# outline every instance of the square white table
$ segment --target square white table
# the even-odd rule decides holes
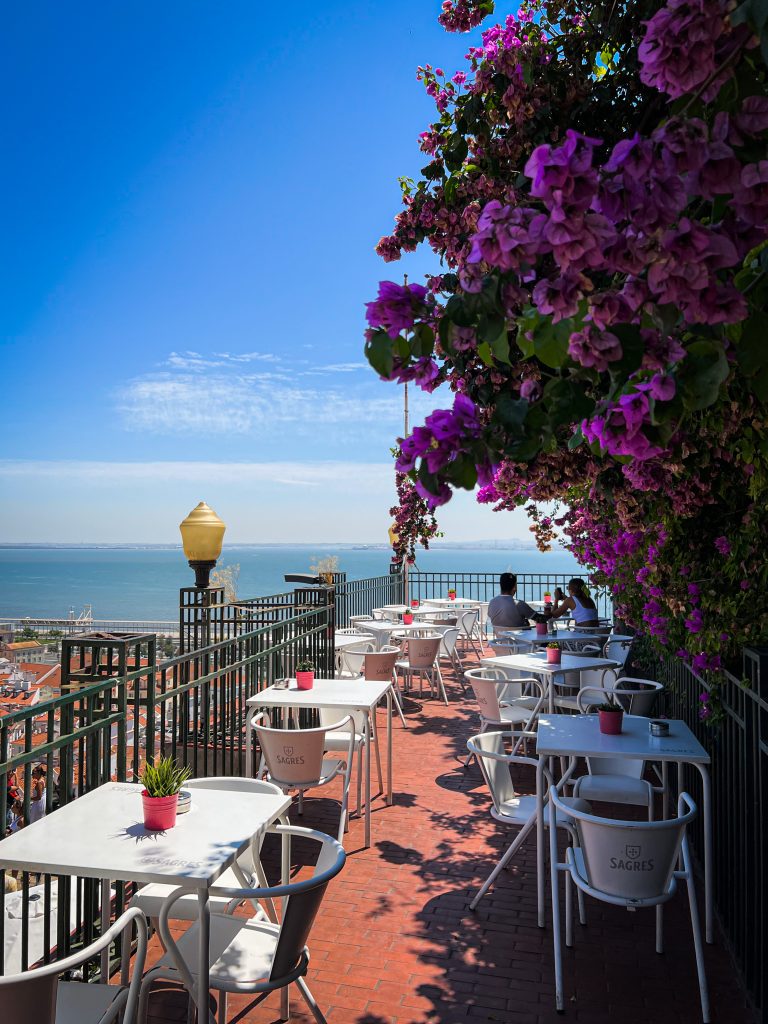
[[[690,763],[699,771],[702,781],[703,803],[706,942],[713,943],[713,935],[711,784],[707,767],[710,763],[710,756],[682,720],[668,720],[670,734],[666,737],[655,737],[650,734],[648,718],[624,714],[621,734],[613,736],[600,733],[598,716],[594,714],[556,715],[539,718],[536,741],[538,758],[537,779],[537,870],[539,927],[544,927],[544,853],[545,847],[543,818],[544,798],[544,761],[550,757],[586,758],[615,757],[654,762],[678,763],[679,791],[683,792],[683,766]]]
[[[568,643],[575,642],[583,643],[592,642],[603,646],[608,641],[614,641],[623,643],[631,641],[633,637],[622,634],[611,634],[607,632],[608,626],[605,633],[595,633],[577,629],[559,629],[555,634],[537,634],[535,628],[515,630],[510,630],[507,635],[503,630],[496,634],[495,640],[502,646],[507,636],[514,641],[520,640],[525,643],[542,646],[552,642]]]
[[[387,781],[386,804],[392,804],[392,719],[393,701],[391,680],[377,681],[360,678],[315,678],[313,688],[309,690],[299,690],[294,678],[286,689],[270,686],[248,699],[247,704],[258,709],[321,708],[338,708],[362,713],[364,717],[365,803],[365,847],[370,847],[370,806],[371,802],[370,747],[371,734],[370,725],[377,705],[385,696],[387,701]],[[248,749],[252,757],[253,736]]]
[[[478,600],[465,598],[457,596],[454,600],[440,598],[426,599],[422,604],[439,608],[442,610],[454,608],[457,606],[462,606],[462,610],[467,610],[467,607],[478,606],[483,602]]]
[[[258,835],[290,807],[290,798],[284,795],[248,794],[238,791],[193,789],[190,811],[178,817],[176,827],[162,832],[147,831],[144,826],[140,784],[109,782],[76,799],[0,842],[0,867],[46,874],[88,877],[102,880],[102,927],[108,924],[110,912],[110,879],[196,888],[200,910],[199,984],[193,996],[203,1018],[208,1019],[209,939],[208,889]],[[102,981],[107,977],[102,956]]]
[[[371,635],[378,649],[387,644],[391,635],[394,630],[402,627],[402,623],[396,621],[384,620],[372,620],[360,623],[358,627]],[[366,637],[357,637],[358,641],[365,641]]]
[[[556,675],[571,672],[580,673],[589,669],[610,668],[618,667],[619,663],[614,660],[567,653],[563,653],[559,663],[547,663],[546,652],[540,652],[482,658],[481,664],[491,667],[512,669],[525,672],[531,675],[540,675],[546,678],[550,714],[554,709],[554,689],[553,680]]]

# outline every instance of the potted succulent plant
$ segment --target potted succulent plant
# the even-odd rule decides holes
[[[191,775],[191,767],[178,765],[173,758],[160,756],[145,764],[141,774],[143,811],[145,828],[152,831],[164,831],[175,826],[179,791]]]
[[[448,596],[449,600],[453,600],[452,601],[456,599],[456,589],[452,588],[448,590]]]
[[[550,590],[546,590],[543,595],[545,605],[548,605],[552,603],[552,598]]]
[[[402,620],[405,625],[409,625],[413,623],[414,618],[413,617],[413,613],[410,611],[405,611],[402,616]]]
[[[547,664],[560,664],[561,660],[561,650],[559,644],[556,642],[551,642],[546,646]]]
[[[418,608],[419,604],[419,603],[418,599],[412,599],[410,603],[411,604],[411,608],[414,609]]]
[[[624,711],[621,705],[611,695],[607,701],[598,706],[599,728],[601,733],[608,735],[619,735],[622,730],[623,715]]]
[[[313,688],[314,678],[314,664],[310,659],[299,660],[296,669],[296,677],[298,690],[309,690]]]

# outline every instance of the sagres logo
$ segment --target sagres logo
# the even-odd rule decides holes
[[[284,746],[283,749],[285,755],[289,757],[292,756],[294,747],[290,746]]]
[[[611,857],[609,862],[611,868],[615,870],[635,872],[642,871],[642,872],[654,870],[654,862],[653,858],[642,859],[642,846],[638,844],[626,844],[624,850],[624,856],[615,857]]]

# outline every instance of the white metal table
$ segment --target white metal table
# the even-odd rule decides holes
[[[371,815],[371,773],[370,756],[371,722],[377,705],[385,696],[387,701],[387,765],[386,804],[392,804],[392,718],[393,702],[391,681],[377,681],[360,678],[315,678],[313,688],[309,690],[299,690],[295,680],[291,680],[288,688],[284,689],[271,686],[249,698],[247,704],[252,707],[284,710],[291,708],[342,708],[348,711],[356,711],[364,714],[365,808],[365,846],[370,847]]]
[[[709,755],[685,723],[679,720],[668,720],[670,734],[665,738],[650,735],[648,718],[624,714],[621,734],[613,736],[600,733],[598,715],[557,715],[539,718],[537,732],[537,855],[538,925],[544,928],[544,765],[548,757],[588,758],[615,757],[654,762],[677,763],[679,792],[683,791],[683,766],[690,763],[698,770],[702,780],[704,841],[705,919],[706,942],[713,943],[713,923],[711,787],[707,767],[710,763]]]
[[[566,673],[579,673],[592,669],[619,667],[615,660],[567,653],[563,653],[559,663],[547,663],[545,650],[540,652],[482,658],[481,664],[491,667],[511,669],[545,677],[548,691],[548,704],[550,713],[554,711],[554,676]]]
[[[503,630],[497,634],[496,639],[502,645],[507,634],[514,641],[519,640],[525,643],[543,646],[551,642],[565,643],[578,642],[591,642],[603,645],[607,641],[628,642],[632,640],[631,636],[622,634],[594,633],[576,629],[559,629],[556,633],[539,635],[535,629],[510,630],[506,635]]]
[[[440,608],[441,610],[454,608],[460,605],[464,611],[469,607],[478,606],[482,603],[478,600],[470,599],[457,596],[455,599],[432,598],[425,600],[424,604]]]
[[[200,940],[197,990],[192,994],[202,1019],[208,1020],[209,938],[208,890],[250,842],[288,809],[291,799],[285,795],[247,794],[237,791],[194,789],[190,811],[178,817],[176,827],[162,832],[147,831],[144,826],[140,784],[110,782],[76,799],[0,842],[0,864],[3,868],[55,875],[70,875],[101,879],[102,928],[109,925],[111,879],[181,886],[197,890],[200,913]],[[102,959],[102,980],[107,977],[104,952]]]

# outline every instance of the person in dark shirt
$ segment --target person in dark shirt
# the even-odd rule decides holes
[[[534,618],[536,613],[528,604],[516,598],[517,577],[513,573],[505,572],[500,575],[500,593],[490,601],[488,609],[488,617],[496,633],[508,629],[525,627],[529,625],[529,619]]]

